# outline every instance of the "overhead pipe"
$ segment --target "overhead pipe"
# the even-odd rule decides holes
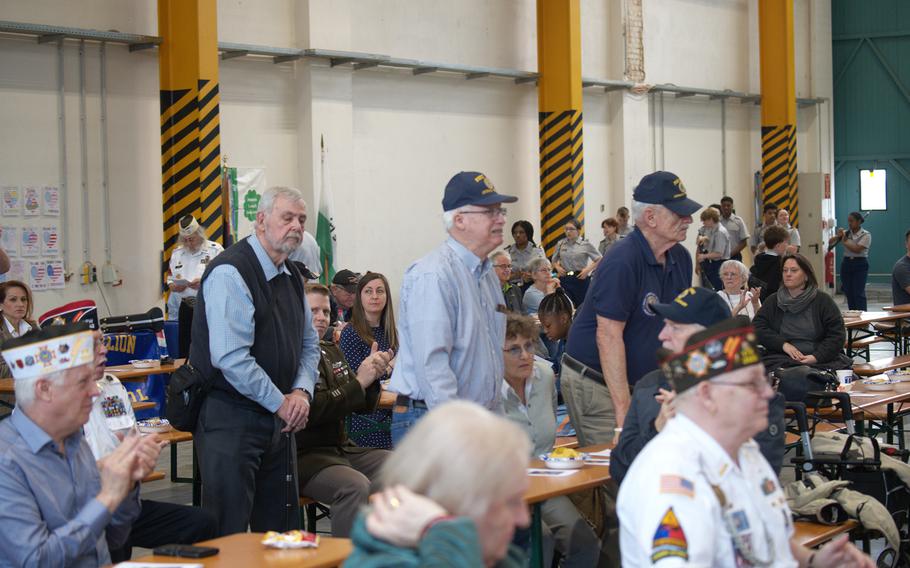
[[[100,136],[102,168],[101,173],[102,200],[103,212],[103,232],[104,238],[106,267],[111,265],[112,256],[111,251],[110,210],[109,167],[109,152],[107,127],[106,66],[106,42],[101,42],[99,47],[100,63]]]
[[[66,135],[64,66],[64,47],[63,42],[61,38],[57,43],[57,76],[58,98],[57,102],[58,110],[58,169],[58,184],[62,206],[60,234],[59,242],[61,243],[62,258],[64,266],[64,275],[68,274],[69,262],[68,254],[69,248],[68,200],[67,183],[67,150]]]
[[[79,77],[80,99],[80,137],[81,169],[82,209],[82,233],[83,255],[83,264],[89,263],[90,257],[89,195],[88,180],[87,128],[86,103],[85,57],[85,40],[79,40]]]

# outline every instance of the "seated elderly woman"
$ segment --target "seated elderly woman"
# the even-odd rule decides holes
[[[504,368],[505,378],[502,388],[502,397],[505,416],[524,430],[533,443],[533,455],[547,454],[553,449],[557,427],[556,411],[557,399],[554,372],[546,362],[535,361],[534,344],[538,335],[537,325],[531,317],[509,314],[507,318],[506,337],[504,347]],[[564,568],[596,566],[600,547],[597,537],[566,495],[545,501],[542,505],[542,521],[555,539],[556,547],[563,556]]]
[[[528,266],[532,281],[532,285],[525,290],[523,301],[524,313],[531,315],[537,314],[541,301],[545,295],[553,292],[559,283],[558,279],[552,276],[550,262],[545,258],[536,258],[530,262]]]
[[[850,543],[846,534],[813,551],[795,539],[791,511],[776,474],[761,453],[752,437],[768,427],[769,402],[774,395],[757,352],[755,338],[747,318],[738,315],[691,335],[680,352],[658,352],[662,371],[675,391],[676,414],[637,456],[621,486],[617,506],[620,528],[620,545],[623,567],[659,566],[742,566],[872,568],[876,564]]]
[[[776,293],[767,298],[753,320],[758,341],[767,350],[762,360],[769,372],[784,367],[803,365],[834,370],[851,368],[852,362],[842,351],[846,336],[843,318],[835,301],[827,294],[818,289],[817,280],[811,265],[803,255],[795,254],[784,257],[782,268],[782,284]]]
[[[530,519],[524,496],[529,484],[526,471],[532,446],[525,433],[509,421],[467,401],[453,401],[433,409],[410,430],[384,465],[380,477],[384,490],[372,497],[372,506],[357,519],[352,533],[353,551],[345,564],[362,568],[396,566],[476,567],[518,568],[527,564],[524,552],[510,545],[516,528],[528,526]]]
[[[722,298],[729,308],[733,316],[740,315],[747,315],[751,321],[761,306],[760,295],[760,288],[748,288],[749,272],[746,266],[738,260],[727,260],[721,264],[719,273],[723,288],[716,292]]]

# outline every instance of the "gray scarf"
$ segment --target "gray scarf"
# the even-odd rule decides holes
[[[776,293],[779,307],[785,312],[789,312],[794,314],[798,314],[807,308],[815,299],[818,292],[817,286],[807,286],[805,290],[796,297],[792,297],[785,286],[781,286]]]

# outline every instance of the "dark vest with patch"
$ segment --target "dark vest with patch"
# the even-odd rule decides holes
[[[204,284],[212,270],[221,265],[229,265],[236,268],[251,294],[254,306],[254,342],[250,349],[251,355],[283,394],[290,392],[297,375],[303,338],[304,308],[303,284],[299,273],[293,263],[284,263],[291,275],[281,273],[268,282],[254,250],[246,238],[227,249],[210,262],[202,277],[193,317],[192,338],[189,358],[205,377],[210,378],[212,386],[211,396],[230,399],[240,405],[262,412],[268,411],[256,402],[240,394],[225,378],[221,371],[212,366]]]

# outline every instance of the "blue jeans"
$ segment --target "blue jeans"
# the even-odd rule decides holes
[[[397,447],[409,430],[428,410],[424,407],[415,407],[412,400],[407,407],[395,406],[392,411],[391,438],[393,447]]]
[[[844,257],[841,266],[841,271],[842,289],[847,300],[849,309],[854,310],[861,310],[865,311],[867,308],[867,301],[865,289],[869,267],[867,258],[861,257],[851,258],[849,257]]]

